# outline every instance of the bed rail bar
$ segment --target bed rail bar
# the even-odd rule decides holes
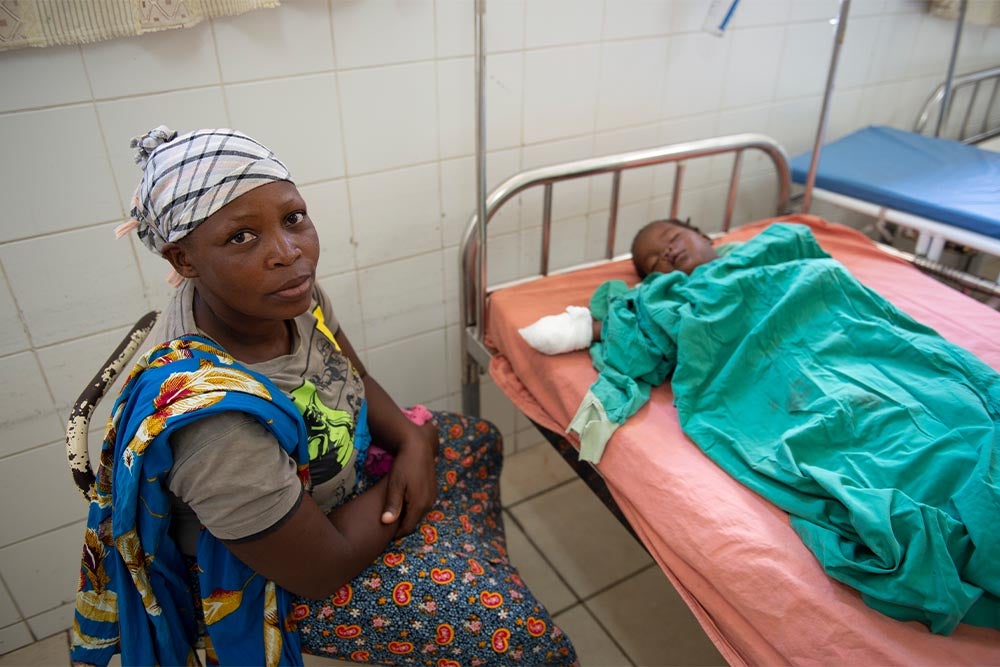
[[[1000,66],[972,72],[955,77],[952,81],[950,91],[947,88],[947,82],[940,84],[929,97],[922,108],[914,124],[914,132],[923,133],[936,109],[940,120],[937,128],[947,127],[947,121],[954,108],[955,94],[962,88],[972,88],[957,139],[963,143],[972,144],[1000,135],[1000,126],[989,128],[989,121],[993,114],[993,110],[997,102],[1000,85]],[[981,110],[982,115],[978,130],[970,130],[969,126],[979,95],[989,87],[989,98]],[[947,109],[943,108],[947,94]],[[934,136],[939,136],[940,132],[936,130]]]
[[[927,257],[903,251],[884,243],[877,243],[878,247],[886,253],[905,260],[920,270],[940,280],[949,281],[966,291],[981,294],[992,300],[1000,299],[1000,284],[932,260]]]
[[[786,153],[776,141],[762,134],[747,133],[698,140],[526,170],[510,177],[490,192],[485,203],[484,224],[479,225],[479,211],[472,214],[464,235],[460,255],[460,302],[462,333],[461,338],[463,410],[466,414],[479,415],[478,374],[488,366],[491,355],[483,340],[486,298],[489,290],[486,284],[486,241],[485,226],[505,203],[530,188],[543,186],[541,276],[548,275],[552,214],[552,190],[555,183],[604,174],[612,174],[611,200],[607,230],[606,261],[612,260],[616,234],[621,175],[625,170],[676,162],[675,186],[670,211],[674,218],[677,214],[685,160],[731,153],[736,154],[728,191],[723,230],[728,232],[735,206],[742,153],[747,150],[759,150],[766,154],[774,165],[778,182],[776,214],[787,213],[790,190],[790,172]]]

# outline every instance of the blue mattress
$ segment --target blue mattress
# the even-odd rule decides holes
[[[827,190],[947,224],[1000,240],[1000,153],[984,150],[952,140],[935,138],[887,127],[870,126],[825,145],[821,151],[815,186]],[[806,183],[812,151],[796,156],[791,162],[793,180],[798,183]]]

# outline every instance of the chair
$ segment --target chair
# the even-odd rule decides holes
[[[88,444],[88,434],[91,418],[96,407],[104,397],[108,389],[116,380],[124,367],[128,364],[145,340],[154,326],[160,313],[154,310],[143,315],[133,326],[80,395],[72,407],[66,430],[67,457],[70,470],[75,484],[88,502],[94,498],[95,475],[91,465]]]

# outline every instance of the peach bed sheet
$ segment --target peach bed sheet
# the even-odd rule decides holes
[[[949,637],[931,634],[920,623],[895,621],[867,607],[855,591],[829,578],[790,526],[787,515],[728,476],[681,432],[669,384],[654,389],[650,402],[613,435],[597,469],[623,513],[726,660],[733,665],[889,665],[1000,664],[1000,631],[962,625]],[[586,351],[551,357],[533,351],[520,337],[516,330],[571,304],[587,305],[593,289],[606,280],[618,278],[632,284],[638,279],[627,260],[499,290],[489,298],[487,343],[498,351],[489,368],[496,383],[531,420],[562,434],[596,375]],[[903,261],[886,255],[858,231],[813,216],[795,215],[779,219],[809,225],[820,244],[860,279],[910,315],[1000,370],[1000,313],[923,275]],[[749,239],[773,221],[765,220],[734,230],[719,242]]]

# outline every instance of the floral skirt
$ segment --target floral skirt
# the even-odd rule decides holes
[[[508,560],[499,495],[499,480],[502,464],[501,434],[487,421],[446,413],[435,413],[441,444],[437,465],[438,500],[414,533],[390,544],[380,557],[333,597],[322,601],[296,597],[292,612],[301,639],[303,652],[362,663],[448,667],[491,665],[573,665],[578,661],[571,643],[537,601]],[[363,476],[355,490],[359,492],[374,481]]]

